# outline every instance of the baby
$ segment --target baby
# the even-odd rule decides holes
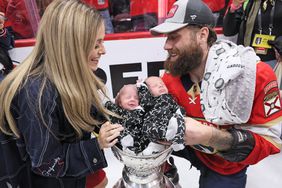
[[[170,94],[168,94],[168,90],[161,78],[153,76],[147,78],[144,83],[137,84],[141,107],[145,110],[144,119],[143,123],[142,130],[146,137],[150,139],[150,141],[155,142],[162,140],[172,142],[172,146],[175,151],[182,150],[184,147],[184,137],[185,129],[184,116],[185,112],[183,108],[179,106]]]
[[[183,140],[185,129],[184,120],[183,118],[184,110],[177,105],[168,91],[161,78],[157,77],[150,77],[145,80],[146,84],[138,83],[138,91],[136,85],[131,84],[123,86],[117,95],[114,103],[109,101],[105,102],[105,107],[109,110],[122,117],[121,118],[112,116],[110,118],[113,123],[118,123],[124,126],[125,129],[122,133],[120,139],[120,143],[123,150],[132,151],[136,154],[151,155],[149,154],[157,153],[165,149],[163,145],[156,143],[159,141],[168,141],[172,142],[172,146],[175,152],[184,148],[184,140]]]
[[[144,111],[139,104],[139,98],[136,85],[130,84],[122,87],[116,97],[115,103],[108,101],[105,103],[105,107],[112,112],[113,112],[121,117],[117,117],[111,116],[110,118],[112,123],[116,123],[121,124],[125,128],[120,137],[120,143],[123,150],[132,151],[137,154],[144,150],[147,145],[149,144],[149,140],[144,138],[141,131],[142,130]]]

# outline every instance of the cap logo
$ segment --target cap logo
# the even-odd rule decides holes
[[[176,11],[177,11],[178,7],[178,5],[172,5],[174,6],[170,9],[169,13],[168,13],[166,18],[170,18],[174,16]]]
[[[197,15],[190,15],[190,17],[192,20],[193,22],[197,17]]]

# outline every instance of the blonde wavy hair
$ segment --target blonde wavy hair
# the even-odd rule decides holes
[[[30,77],[42,77],[43,81],[38,96],[38,108],[40,116],[43,121],[43,112],[40,110],[42,93],[48,80],[56,87],[60,97],[66,117],[80,138],[82,135],[82,130],[89,132],[93,130],[95,126],[101,124],[98,120],[92,117],[90,113],[91,106],[95,106],[99,112],[103,113],[107,119],[111,113],[103,107],[98,92],[100,89],[104,94],[106,93],[104,84],[92,72],[88,65],[88,56],[96,44],[98,29],[103,25],[103,21],[98,11],[82,3],[78,0],[54,0],[47,8],[41,20],[36,39],[36,43],[30,55],[1,82],[0,87],[0,130],[6,134],[14,135],[18,138],[20,135],[15,120],[12,115],[10,110],[12,101],[18,90],[22,88]]]

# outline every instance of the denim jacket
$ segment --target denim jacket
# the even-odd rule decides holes
[[[41,109],[46,126],[39,117],[38,104],[37,100],[42,79],[38,78],[29,78],[28,82],[19,91],[13,100],[11,110],[20,134],[20,139],[5,135],[0,132],[0,187],[39,188],[61,188],[65,187],[70,188],[79,188],[85,187],[85,176],[99,169],[106,167],[107,163],[103,152],[100,148],[96,138],[90,138],[90,133],[85,133],[82,139],[77,138],[74,130],[65,116],[60,98],[54,86],[49,81],[43,92],[43,96],[41,102]],[[97,109],[93,107],[92,111],[94,115],[98,115]]]

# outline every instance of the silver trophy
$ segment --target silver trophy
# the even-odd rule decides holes
[[[112,150],[115,157],[125,165],[122,172],[122,177],[114,186],[114,188],[175,188],[171,181],[164,175],[161,169],[163,163],[167,160],[170,155],[172,151],[171,147],[166,148],[165,150],[159,153],[150,155],[143,156],[139,156],[125,152],[113,145]]]

